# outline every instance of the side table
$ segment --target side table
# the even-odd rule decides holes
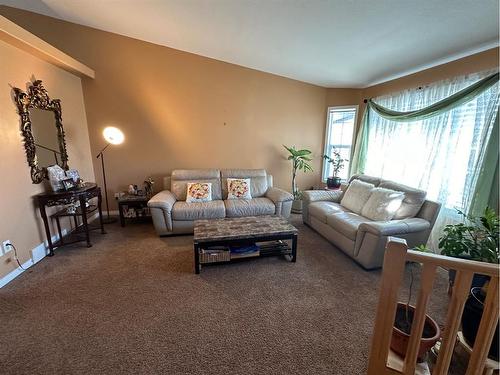
[[[149,197],[145,195],[133,195],[127,194],[118,198],[119,213],[121,226],[124,227],[126,223],[126,219],[133,219],[137,220],[144,219],[149,220],[151,217],[150,211],[147,205],[148,200],[149,202]]]

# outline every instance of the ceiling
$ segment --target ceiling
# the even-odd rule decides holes
[[[219,0],[0,0],[2,4],[28,10],[72,22],[267,72],[326,87],[366,87],[498,46],[499,22],[498,0]]]

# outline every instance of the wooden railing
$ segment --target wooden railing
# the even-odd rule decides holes
[[[485,302],[484,309],[478,332],[469,362],[466,375],[482,375],[490,346],[499,320],[499,266],[494,264],[472,261],[409,250],[404,239],[394,238],[389,238],[387,245],[383,268],[379,299],[369,361],[368,375],[400,374],[415,375],[417,353],[424,326],[427,305],[432,289],[437,267],[456,270],[456,277],[446,319],[443,336],[436,364],[432,372],[433,375],[447,375],[455,345],[465,302],[469,294],[472,278],[475,273],[487,275],[491,277]],[[423,264],[420,289],[418,297],[407,352],[402,367],[397,369],[388,366],[388,360],[390,349],[390,344],[397,304],[398,290],[403,281],[405,266],[407,260]]]

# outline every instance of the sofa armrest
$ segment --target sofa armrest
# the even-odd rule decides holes
[[[293,195],[290,193],[284,190],[275,187],[271,187],[267,190],[266,195],[266,197],[273,201],[275,204],[279,202],[282,202],[293,201]]]
[[[307,203],[318,201],[329,201],[339,203],[342,197],[343,191],[339,190],[310,190],[306,191],[303,191],[302,199]]]
[[[163,190],[152,197],[148,202],[148,207],[153,208],[160,208],[169,213],[171,212],[173,206],[176,201],[176,199],[174,195],[171,191],[167,190]]]
[[[377,221],[365,223],[361,223],[358,230],[371,233],[378,236],[391,236],[411,233],[423,231],[428,229],[431,227],[430,223],[426,220],[419,218],[408,218],[410,219],[395,220],[384,222],[377,222]]]

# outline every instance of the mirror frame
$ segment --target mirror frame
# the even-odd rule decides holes
[[[62,122],[62,113],[61,104],[59,99],[50,99],[46,90],[43,85],[41,80],[36,80],[29,84],[26,92],[18,88],[13,88],[15,95],[15,100],[21,120],[21,132],[24,138],[24,143],[27,160],[31,170],[31,178],[33,183],[37,184],[48,178],[47,168],[39,165],[36,153],[36,146],[32,131],[32,124],[29,111],[30,107],[54,112],[59,146],[61,155],[61,166],[64,170],[68,170],[68,157],[66,148],[65,135]]]

